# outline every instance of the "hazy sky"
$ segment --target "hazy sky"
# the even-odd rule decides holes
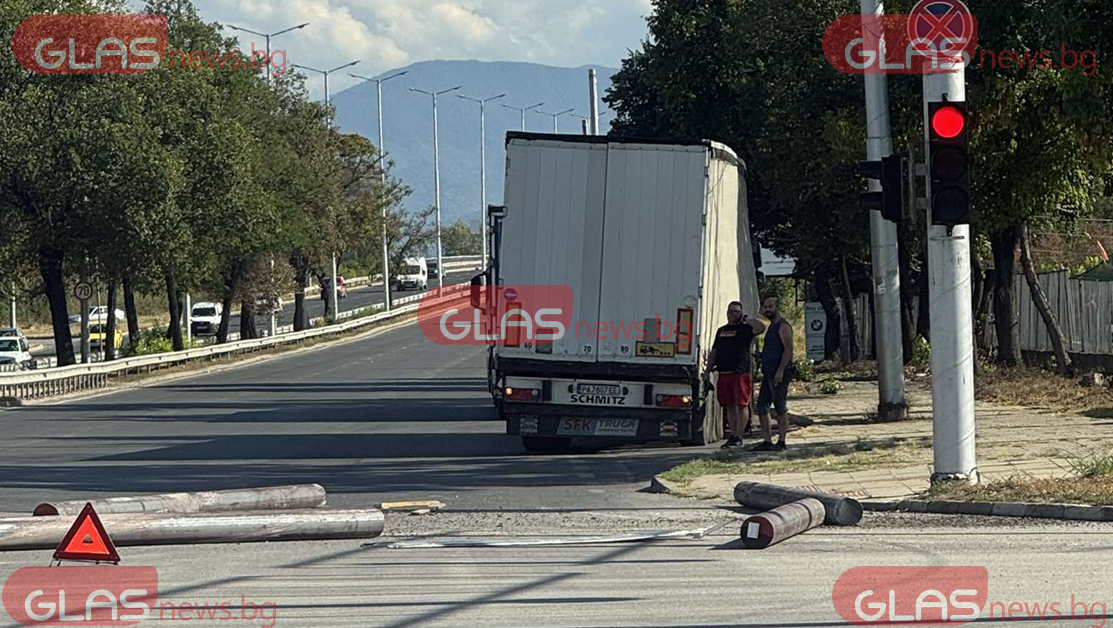
[[[418,61],[444,59],[469,59],[534,62],[560,66],[595,64],[617,67],[629,48],[636,48],[646,32],[644,16],[650,12],[650,0],[193,0],[205,20],[237,25],[261,32],[274,32],[307,21],[311,26],[272,39],[272,49],[287,51],[289,61],[326,70],[359,58],[361,63],[350,71],[370,76]],[[330,76],[330,90],[334,93],[350,85],[352,80],[340,73],[334,81]],[[309,83],[313,95],[322,95],[320,78]],[[239,33],[245,48],[250,45],[249,34]]]

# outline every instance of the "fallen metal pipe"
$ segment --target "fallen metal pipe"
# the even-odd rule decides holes
[[[99,516],[115,546],[131,546],[309,540],[363,539],[379,536],[383,532],[384,516],[378,509],[344,510],[258,511],[226,513],[164,513],[110,514]],[[73,523],[68,517],[27,517],[0,521],[0,550],[55,549]]]
[[[757,509],[766,510],[807,498],[813,498],[824,505],[826,513],[825,524],[847,526],[857,524],[863,516],[863,508],[860,502],[851,498],[819,493],[774,485],[750,482],[739,482],[734,489],[735,500],[741,505]]]
[[[459,539],[444,541],[418,541],[393,543],[387,546],[388,549],[475,548],[555,546],[572,545],[606,544],[632,542],[641,542],[671,539],[701,539],[708,531],[707,527],[702,529],[671,531],[659,531],[609,536],[574,536],[554,538],[532,539],[513,538],[504,540],[488,539]]]
[[[87,503],[92,503],[98,514],[158,512],[190,513],[317,508],[326,504],[326,491],[320,484],[303,484],[268,487],[153,495],[115,497],[93,500],[79,500],[43,503],[35,507],[32,515],[78,515]]]
[[[743,523],[741,530],[741,538],[744,546],[751,549],[763,549],[821,525],[826,517],[825,505],[813,498],[807,498],[780,506],[769,511],[747,518]]]

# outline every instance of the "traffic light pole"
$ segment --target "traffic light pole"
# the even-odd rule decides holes
[[[931,483],[953,481],[977,483],[979,478],[976,462],[974,400],[974,359],[972,321],[970,257],[971,251],[969,224],[933,225],[930,216],[932,202],[931,179],[928,175],[928,266],[930,301],[934,466]],[[931,168],[931,121],[928,114],[929,104],[947,101],[965,101],[964,69],[951,72],[925,74],[923,82],[925,132],[925,151]]]
[[[901,325],[898,241],[896,224],[884,219],[880,210],[870,210],[870,231],[879,392],[878,417],[885,421],[897,421],[907,417],[907,405],[904,394],[902,329]],[[874,162],[892,154],[887,83],[887,75],[876,73],[864,74],[867,123],[867,159]],[[863,35],[877,41],[881,35],[880,31],[881,21],[863,17]],[[863,16],[884,14],[882,0],[860,0],[860,6]],[[881,181],[870,179],[868,189],[872,192],[881,192]]]

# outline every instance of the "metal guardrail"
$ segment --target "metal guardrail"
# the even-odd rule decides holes
[[[399,307],[383,312],[328,326],[256,339],[217,344],[181,351],[126,358],[108,362],[74,365],[43,370],[34,370],[0,374],[0,397],[13,397],[19,399],[36,399],[105,387],[111,379],[139,373],[149,373],[185,363],[217,359],[223,356],[259,352],[275,346],[301,343],[316,338],[339,334],[378,322],[418,312],[417,301],[424,297],[423,293],[393,301]],[[447,301],[464,298],[462,292],[443,297],[437,301]]]

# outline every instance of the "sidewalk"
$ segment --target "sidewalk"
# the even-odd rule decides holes
[[[753,468],[742,472],[699,476],[679,486],[677,493],[700,498],[733,500],[733,487],[740,481],[764,482],[838,494],[864,499],[892,501],[915,497],[928,489],[932,468],[930,392],[923,383],[909,382],[907,390],[911,419],[897,423],[871,423],[867,417],[877,408],[877,386],[875,382],[847,382],[837,395],[815,394],[816,385],[796,384],[789,401],[791,413],[814,419],[814,425],[792,431],[788,438],[788,452],[778,454],[734,453],[715,456],[718,462]],[[984,481],[1001,480],[1016,476],[1063,477],[1071,474],[1071,458],[1089,451],[1113,449],[1113,420],[1028,408],[978,402],[976,406],[977,460]]]

